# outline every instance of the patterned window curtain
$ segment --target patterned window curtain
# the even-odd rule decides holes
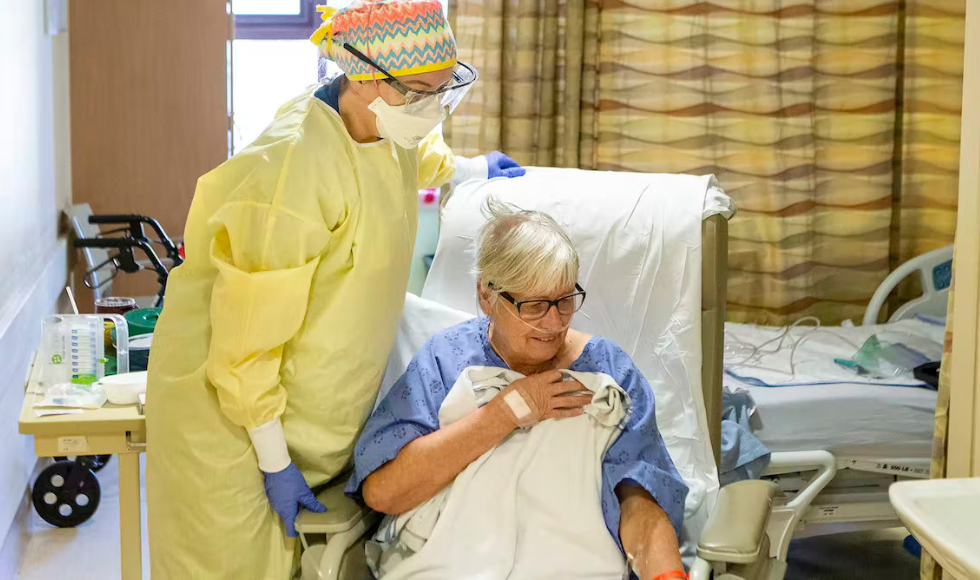
[[[479,80],[444,126],[445,134],[455,153],[470,156],[500,149],[524,165],[578,167],[579,123],[581,104],[584,0],[449,0],[449,15],[459,48],[459,59],[471,64],[478,70]]]
[[[729,319],[779,325],[813,314],[828,324],[861,317],[874,290],[892,268],[911,257],[952,243],[955,223],[965,0],[577,0],[483,0],[452,0],[450,12],[462,58],[477,66],[482,79],[446,125],[448,141],[459,154],[473,155],[500,148],[523,163],[626,171],[715,174],[741,210],[730,224]]]
[[[901,107],[903,114],[901,145],[901,182],[893,208],[891,268],[915,256],[953,243],[959,183],[958,176],[966,0],[911,0],[906,3],[904,25],[904,92]],[[893,307],[918,294],[918,288],[901,287]]]

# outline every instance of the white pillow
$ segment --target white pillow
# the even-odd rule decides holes
[[[472,318],[472,314],[462,312],[422,298],[409,293],[406,297],[405,307],[397,330],[395,343],[389,355],[386,370],[375,406],[382,400],[405,371],[415,355],[431,337],[440,331]]]

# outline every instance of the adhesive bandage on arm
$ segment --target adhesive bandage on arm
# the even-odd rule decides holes
[[[503,395],[503,400],[507,408],[513,416],[518,427],[524,428],[534,424],[538,421],[540,414],[532,398],[527,397],[519,385]]]

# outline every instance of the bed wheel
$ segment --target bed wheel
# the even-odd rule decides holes
[[[88,520],[95,512],[99,504],[101,493],[99,482],[92,470],[79,461],[63,460],[50,465],[41,472],[34,484],[32,491],[32,501],[36,511],[47,522],[55,526],[64,528],[76,526]]]

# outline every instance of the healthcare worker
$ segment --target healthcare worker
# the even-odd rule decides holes
[[[476,159],[455,158],[433,130],[458,103],[477,75],[472,67],[457,61],[456,45],[439,0],[358,0],[343,10],[322,9],[324,23],[311,38],[346,74],[285,104],[257,141],[199,180],[186,225],[186,262],[170,274],[165,308],[156,329],[150,365],[146,419],[148,440],[147,475],[151,571],[154,580],[199,578],[288,579],[298,562],[293,519],[300,507],[323,512],[310,489],[332,480],[347,467],[355,441],[373,406],[403,306],[417,224],[417,190],[464,178],[520,175],[524,170],[500,152]]]

